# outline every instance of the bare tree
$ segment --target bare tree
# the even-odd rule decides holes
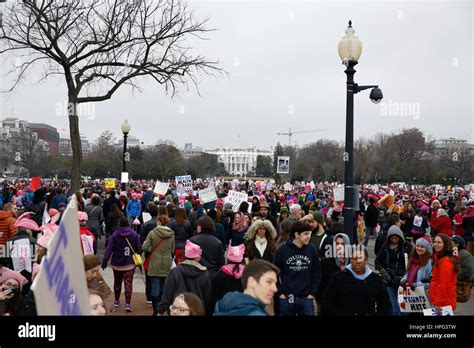
[[[79,129],[78,104],[109,100],[122,85],[128,85],[140,91],[140,77],[148,77],[164,87],[165,91],[173,96],[181,84],[188,89],[190,84],[197,87],[199,73],[211,75],[221,72],[216,61],[210,61],[194,52],[185,42],[188,38],[204,39],[203,35],[211,30],[205,28],[208,19],[198,21],[182,1],[170,0],[87,0],[81,1],[59,0],[23,0],[8,6],[4,14],[0,37],[0,54],[11,54],[18,62],[10,72],[16,77],[9,91],[15,88],[26,75],[27,71],[37,63],[44,63],[45,71],[40,81],[54,75],[58,75],[65,79],[67,90],[69,127],[73,154],[72,177],[72,190],[78,190],[80,183],[82,152]]]

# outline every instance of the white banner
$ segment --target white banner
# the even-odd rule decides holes
[[[181,184],[185,189],[187,191],[191,191],[193,190],[192,179],[191,175],[186,175],[182,176],[175,176],[176,184],[177,185]]]
[[[209,187],[205,189],[199,191],[199,198],[202,204],[214,201],[218,200],[216,199],[218,198],[214,188],[213,187]]]
[[[34,293],[37,311],[38,315],[71,315],[75,316],[84,315],[91,315],[91,311],[82,255],[78,220],[77,219],[77,205],[75,196],[73,196],[65,211],[58,229],[53,236],[49,244],[48,252],[42,260],[40,270],[31,287]]]
[[[280,174],[288,174],[289,172],[289,165],[290,157],[288,156],[278,156],[277,163],[277,173]]]
[[[333,190],[334,201],[338,202],[340,201],[344,201],[344,187],[334,187]]]
[[[421,286],[417,287],[413,290],[409,287],[405,288],[401,286],[398,289],[398,301],[401,312],[409,313],[422,312],[425,310],[430,308],[430,303],[428,298],[423,287]]]
[[[443,306],[442,308],[441,306],[441,311],[436,311],[436,309],[434,308],[430,308],[422,311],[425,316],[452,316],[454,315],[453,311],[452,306]]]
[[[248,194],[232,190],[229,190],[228,195],[226,198],[226,202],[228,202],[232,203],[234,211],[238,211],[239,207],[241,203],[248,200]]]
[[[169,183],[165,183],[157,181],[154,188],[154,192],[161,195],[165,195],[167,192],[170,184]]]

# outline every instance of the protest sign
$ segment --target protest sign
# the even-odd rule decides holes
[[[228,195],[226,198],[226,202],[228,202],[232,203],[234,211],[238,211],[239,207],[241,203],[248,200],[248,194],[232,190],[229,190]]]
[[[452,306],[443,306],[442,308],[441,306],[441,311],[436,311],[436,309],[435,308],[431,308],[424,310],[423,311],[424,316],[452,316],[454,315],[453,311]]]
[[[199,197],[202,204],[214,201],[216,201],[218,197],[217,196],[214,188],[213,187],[209,187],[205,189],[199,191]]]
[[[425,310],[430,308],[430,304],[428,298],[422,285],[412,290],[410,287],[405,288],[401,286],[398,289],[398,301],[401,312],[409,313],[413,313],[417,312],[420,313]]]
[[[164,183],[157,181],[154,188],[154,192],[161,195],[166,195],[167,192],[170,184],[168,183]]]
[[[150,213],[143,212],[142,214],[143,222],[143,223],[147,223],[146,222],[151,220],[152,218]]]
[[[78,221],[77,218],[77,202],[74,195],[64,213],[58,229],[53,236],[48,247],[48,253],[42,258],[40,270],[31,287],[34,293],[36,307],[38,315],[91,315],[91,312],[84,267]]]
[[[344,201],[344,187],[334,187],[333,189],[334,201],[338,202],[343,201]]]
[[[177,187],[180,184],[184,187],[186,191],[191,191],[193,190],[192,179],[191,175],[186,175],[182,176],[176,176],[175,178]]]
[[[389,192],[389,193],[391,196],[395,196],[395,192],[391,189]]]
[[[33,192],[40,188],[41,187],[40,178],[41,180],[40,176],[33,176],[31,182],[31,187]]]
[[[289,172],[289,165],[290,157],[288,156],[278,156],[277,163],[277,173],[280,174],[288,174]]]
[[[284,183],[284,190],[287,191],[291,191],[293,188],[291,184],[290,183],[286,183],[285,185]]]
[[[121,183],[128,183],[129,181],[129,173],[127,172],[122,172],[121,175]]]
[[[116,188],[115,184],[115,180],[107,180],[105,183],[106,190],[107,189],[114,189]]]

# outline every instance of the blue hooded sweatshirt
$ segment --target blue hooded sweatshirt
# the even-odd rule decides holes
[[[247,294],[235,291],[227,293],[221,300],[216,303],[215,309],[214,316],[268,316],[268,314],[265,310],[265,306],[262,302]]]
[[[306,297],[311,294],[315,296],[321,281],[321,273],[318,249],[311,243],[300,248],[293,243],[293,239],[289,239],[286,243],[280,246],[277,250],[274,263],[281,271],[280,277],[281,281],[278,288],[280,294],[284,294],[287,296],[291,294],[297,297]]]

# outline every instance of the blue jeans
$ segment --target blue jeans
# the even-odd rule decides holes
[[[164,285],[166,277],[163,277],[149,276],[150,281],[151,289],[150,293],[151,297],[159,297],[161,294],[164,288]]]
[[[401,316],[405,314],[406,313],[401,313],[398,301],[398,288],[388,287],[386,287],[389,295],[390,300],[392,307],[392,315],[395,316]]]
[[[285,299],[279,299],[279,307],[281,316],[314,316],[314,304],[312,299],[304,298],[299,297],[299,298],[292,295],[287,295]]]

